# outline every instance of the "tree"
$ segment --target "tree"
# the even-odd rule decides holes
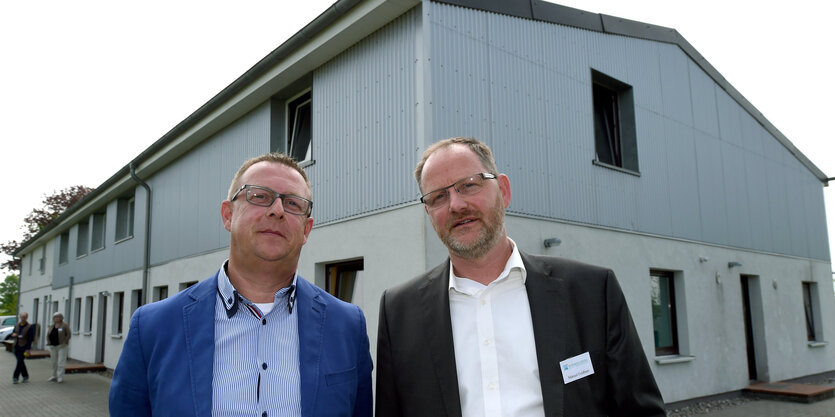
[[[18,302],[18,291],[19,279],[17,275],[12,274],[7,276],[3,282],[0,282],[0,315],[13,315],[17,314],[16,309]]]
[[[63,213],[64,211],[72,206],[93,190],[93,188],[77,185],[56,191],[51,195],[44,195],[43,203],[42,207],[33,209],[31,213],[24,218],[24,235],[21,242],[29,240]],[[20,248],[21,243],[16,240],[11,240],[4,244],[0,244],[0,250],[12,258],[1,263],[0,268],[5,268],[12,271],[19,271],[21,259],[14,257],[14,253]]]

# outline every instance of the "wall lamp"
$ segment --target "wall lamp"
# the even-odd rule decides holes
[[[730,261],[732,262],[728,262],[728,268],[730,269],[734,267],[740,267],[744,266],[740,263],[735,261]]]
[[[705,256],[700,256],[699,258],[699,262],[702,263],[708,262],[709,260],[709,258]]]
[[[102,291],[101,290],[100,295],[107,297],[108,297],[112,294],[108,291]]]
[[[558,238],[547,238],[549,239],[545,239],[543,243],[546,248],[548,248],[552,246],[557,246],[561,244],[561,240]]]

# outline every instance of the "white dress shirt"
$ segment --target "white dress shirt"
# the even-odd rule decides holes
[[[462,417],[545,417],[530,309],[525,285],[526,271],[515,242],[511,240],[513,251],[504,269],[496,280],[485,286],[475,281],[455,275],[451,264],[449,282],[450,310]]]

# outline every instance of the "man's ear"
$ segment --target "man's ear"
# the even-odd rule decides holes
[[[232,207],[232,201],[224,200],[221,205],[221,215],[224,226],[227,231],[231,231]]]
[[[498,174],[497,178],[500,189],[501,194],[504,202],[504,208],[507,208],[509,206],[511,199],[511,190],[509,178],[506,174]]]

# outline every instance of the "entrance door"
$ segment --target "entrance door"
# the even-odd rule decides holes
[[[746,275],[740,275],[741,285],[742,303],[746,345],[747,357],[749,380],[758,380],[757,373],[756,354],[754,338],[751,302],[751,295],[750,280],[756,279]]]
[[[95,361],[98,363],[104,363],[106,341],[107,315],[107,296],[103,294],[99,294],[99,307],[98,311],[99,315],[98,324],[99,322],[98,331],[98,340],[96,352],[96,357]]]

